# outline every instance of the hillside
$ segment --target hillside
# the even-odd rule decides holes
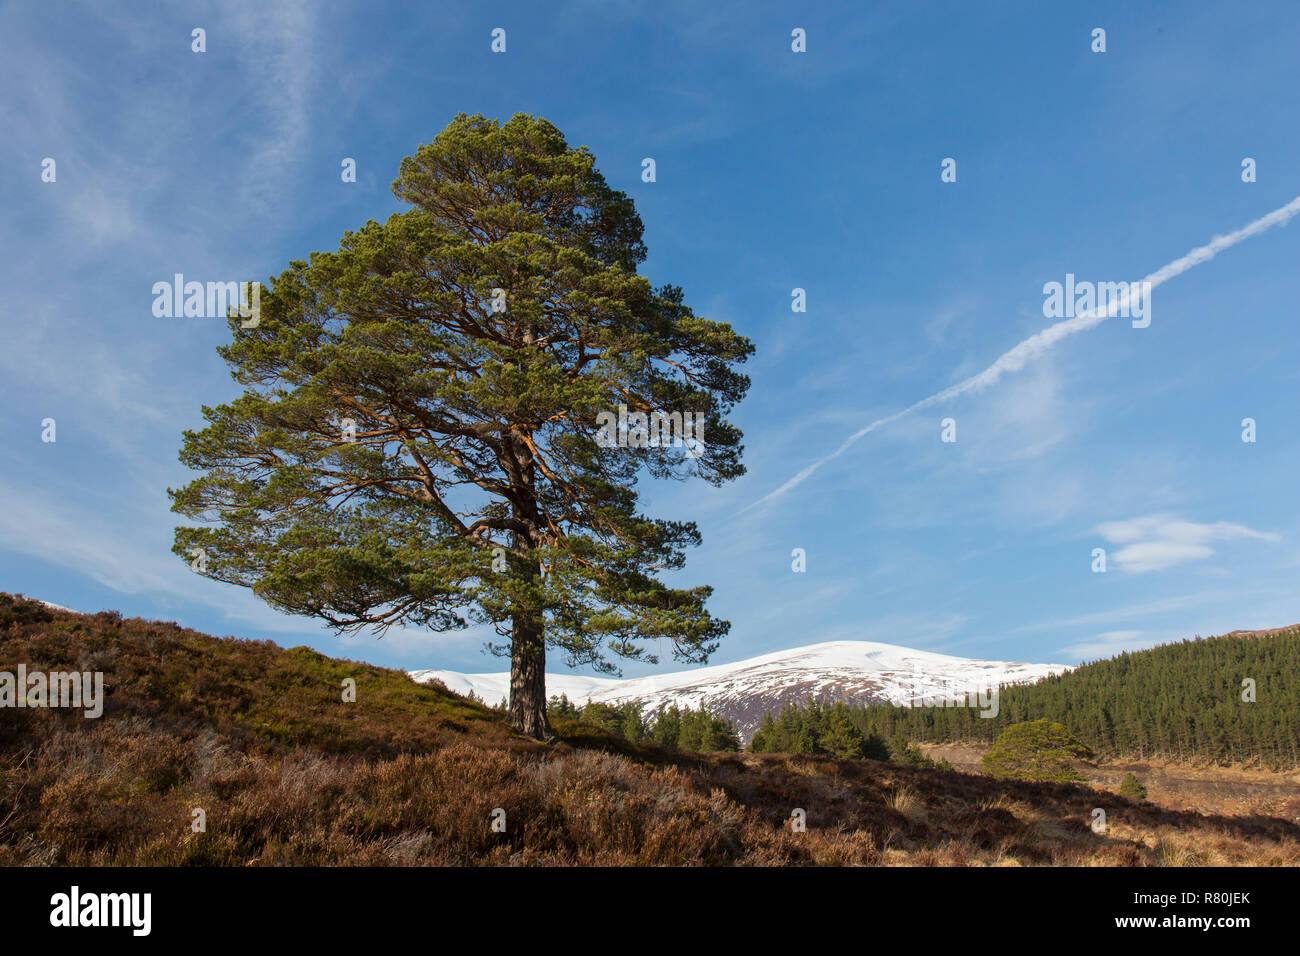
[[[1008,724],[1043,717],[1062,723],[1101,756],[1144,760],[1154,758],[1225,765],[1256,764],[1276,771],[1300,768],[1300,626],[1269,631],[1236,632],[1223,636],[1182,641],[1086,664],[1027,686],[1013,686],[1002,692],[998,717],[989,720],[968,709],[868,707],[862,719],[891,735],[896,729],[912,739],[938,743],[966,741],[988,743]]]
[[[904,704],[919,698],[949,698],[1010,683],[1031,682],[1069,669],[1064,665],[1015,663],[968,659],[876,642],[839,640],[780,651],[732,663],[624,680],[563,674],[547,674],[548,695],[564,694],[577,705],[593,702],[617,705],[635,701],[647,713],[666,705],[708,709],[735,724],[742,740],[748,742],[766,712],[776,713],[787,704],[813,699],[857,704],[886,703]],[[509,673],[467,674],[443,670],[419,670],[410,672],[416,681],[438,680],[457,693],[472,693],[491,705],[504,698],[509,688]]]
[[[257,641],[213,638],[172,624],[125,619],[112,611],[83,616],[0,593],[0,671],[101,670],[107,699],[100,718],[54,708],[0,708],[0,863],[165,865],[568,864],[930,864],[1047,865],[1297,864],[1300,860],[1300,828],[1281,819],[1166,810],[1081,786],[1001,783],[975,774],[910,768],[871,761],[833,761],[774,755],[686,755],[616,740],[573,721],[556,723],[562,742],[548,746],[513,735],[492,711],[402,673]],[[1106,808],[1111,828],[1099,835],[1088,827],[1093,807]],[[808,832],[792,832],[788,822],[795,807],[807,810]],[[342,702],[346,678],[357,681],[356,703]],[[204,833],[190,827],[196,807],[207,814]],[[489,826],[496,807],[505,811],[504,833]]]

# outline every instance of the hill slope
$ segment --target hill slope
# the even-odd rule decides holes
[[[0,708],[0,865],[83,864],[161,865],[574,864],[1075,864],[1300,863],[1300,827],[1268,816],[1231,817],[1165,810],[1080,786],[1004,783],[975,775],[863,761],[840,762],[773,755],[685,755],[616,740],[577,723],[556,723],[563,742],[550,746],[513,736],[492,711],[401,673],[262,642],[214,638],[171,624],[125,619],[114,613],[76,615],[0,593],[0,671],[92,670],[102,672],[107,699],[100,719],[54,708]],[[1111,827],[1104,835],[1090,831],[1091,810],[1105,807]],[[792,809],[806,809],[808,832],[790,831]],[[356,702],[344,703],[341,690],[346,679],[356,680]],[[505,811],[505,831],[490,827],[496,809]],[[207,828],[195,832],[199,808]]]
[[[865,719],[875,721],[888,734],[899,728],[909,738],[939,743],[958,741],[989,742],[1010,723],[1044,717],[1064,724],[1095,751],[1106,757],[1156,758],[1224,764],[1257,763],[1272,769],[1300,768],[1300,626],[1264,632],[1238,632],[1218,637],[1180,641],[1087,664],[1028,686],[1011,687],[1001,694],[999,716],[987,720],[966,709],[925,709],[869,708]]]
[[[813,699],[860,704],[889,702],[904,704],[921,697],[943,699],[1004,684],[1029,682],[1070,669],[1066,665],[1028,664],[967,659],[876,642],[843,641],[823,643],[781,651],[733,663],[625,680],[547,673],[547,695],[565,694],[574,704],[638,702],[646,713],[668,704],[696,708],[704,706],[735,724],[743,741],[748,741],[767,712],[777,713],[786,704]],[[410,673],[416,681],[438,680],[456,693],[473,693],[491,705],[507,697],[510,674],[466,674],[443,670],[417,670]]]

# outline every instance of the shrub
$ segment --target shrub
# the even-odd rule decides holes
[[[1145,800],[1148,795],[1148,791],[1146,787],[1140,783],[1133,773],[1129,772],[1125,776],[1122,781],[1119,790],[1119,794],[1128,798],[1140,801]]]

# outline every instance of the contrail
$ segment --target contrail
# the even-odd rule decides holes
[[[887,417],[875,420],[851,435],[833,452],[813,462],[778,488],[737,512],[742,514],[782,495],[799,485],[825,464],[835,459],[868,434],[913,412],[970,392],[984,389],[998,382],[1005,373],[1017,371],[1047,352],[1067,336],[1094,328],[1125,306],[1128,298],[1127,294],[1109,302],[1105,309],[1095,309],[1075,317],[1063,320],[1034,334],[1003,354],[986,369]],[[1196,266],[1215,257],[1218,253],[1277,225],[1285,225],[1300,212],[1300,195],[1287,204],[1231,233],[1216,237],[1206,245],[1196,248],[1145,277],[1140,283],[1148,283],[1152,289]]]

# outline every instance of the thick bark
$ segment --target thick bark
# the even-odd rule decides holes
[[[508,722],[517,731],[539,740],[553,739],[546,713],[545,660],[545,622],[543,613],[526,601],[523,606],[517,606],[512,616],[511,683],[508,707]],[[526,443],[512,436],[509,442],[516,465],[515,487],[520,492],[512,510],[515,518],[526,523],[530,529],[537,526],[537,512],[533,489],[534,467],[531,452]],[[513,571],[535,586],[541,570],[534,561],[520,561],[517,557],[512,561]],[[515,548],[525,550],[534,545],[532,532],[516,531],[513,535]]]
[[[545,651],[544,628],[541,621],[528,614],[516,614],[512,624],[511,678],[508,711],[509,725],[517,731],[539,740],[550,739],[553,735],[546,716],[545,666]]]

